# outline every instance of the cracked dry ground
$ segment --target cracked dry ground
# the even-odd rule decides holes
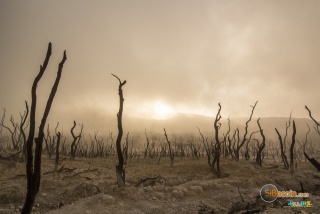
[[[115,168],[117,161],[115,157],[101,158],[78,158],[74,161],[64,160],[58,168],[62,170],[54,174],[54,160],[50,160],[43,155],[42,176],[41,186],[34,205],[33,213],[67,214],[88,213],[197,213],[319,213],[320,207],[320,173],[308,163],[299,161],[297,171],[293,175],[284,170],[280,162],[266,161],[262,168],[256,166],[250,161],[241,160],[237,162],[225,159],[221,160],[221,168],[226,177],[217,178],[210,173],[206,158],[195,159],[186,157],[175,159],[172,169],[168,158],[163,158],[158,166],[157,159],[136,159],[129,161],[126,167],[126,186],[122,189],[118,188],[115,182]],[[17,213],[21,210],[26,192],[25,164],[12,161],[0,160],[0,213]],[[313,208],[288,208],[284,206],[289,199],[285,198],[278,199],[272,203],[265,203],[260,197],[260,188],[267,183],[273,184],[280,190],[294,190],[301,193],[300,180],[302,182],[304,190],[309,193]],[[141,179],[157,177],[161,177],[149,186],[146,182],[145,187],[135,186]]]

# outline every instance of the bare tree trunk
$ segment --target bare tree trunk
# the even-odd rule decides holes
[[[22,154],[23,160],[24,161],[26,162],[27,158],[26,160],[27,154],[27,140],[25,132],[23,127],[25,123],[28,116],[29,111],[29,107],[27,101],[25,101],[26,108],[26,112],[25,115],[21,118],[20,131],[22,133],[23,139],[23,150]]]
[[[304,155],[307,160],[315,167],[316,167],[317,170],[320,171],[320,163],[316,160],[314,158],[310,158],[305,151],[305,145],[304,148]],[[309,117],[313,120],[316,125],[316,127],[314,127],[318,134],[320,135],[320,129],[319,131],[320,123],[316,121],[313,117],[311,113],[311,111],[306,105],[305,107],[309,114]],[[307,136],[306,138],[306,143],[307,141]],[[309,129],[310,131],[310,128]]]
[[[174,156],[174,152],[172,150],[170,141],[168,139],[167,134],[165,128],[164,129],[164,134],[166,138],[167,142],[169,146],[169,154],[171,162],[170,167],[173,167]]]
[[[206,152],[208,165],[211,167],[211,154],[210,150],[206,144],[205,139],[202,133],[201,134],[201,130],[197,127],[201,136],[203,145]]]
[[[149,139],[146,132],[146,128],[145,130],[145,134],[147,142],[147,143],[144,154],[144,159],[145,159],[148,153],[149,147],[149,143],[150,145]]]
[[[57,134],[57,139],[56,152],[55,165],[57,166],[59,163],[59,150],[60,144],[61,134],[59,131]]]
[[[39,129],[39,133],[37,138],[35,140],[36,147],[35,150],[35,157],[33,161],[33,144],[35,128],[36,102],[37,98],[36,93],[37,86],[45,71],[47,67],[51,55],[51,51],[52,47],[50,42],[49,44],[45,60],[42,67],[40,65],[40,71],[36,77],[33,83],[32,88],[32,98],[30,116],[30,124],[29,135],[27,141],[27,161],[26,165],[27,181],[27,192],[25,202],[21,213],[26,214],[31,213],[33,204],[36,196],[39,190],[40,183],[41,177],[41,158],[42,146],[44,135],[44,130],[45,124],[51,108],[53,100],[57,90],[61,76],[63,66],[67,58],[66,55],[66,51],[64,51],[63,58],[59,65],[56,79],[48,99]]]
[[[121,141],[123,133],[122,122],[123,105],[124,101],[123,95],[122,86],[126,84],[126,80],[125,80],[122,82],[116,75],[112,74],[115,78],[117,78],[119,82],[119,86],[118,90],[120,101],[119,111],[117,115],[118,129],[118,134],[116,142],[116,146],[119,164],[116,166],[116,169],[117,183],[119,187],[124,187],[125,183],[125,177],[124,160],[123,153],[121,147]]]
[[[218,103],[219,109],[216,116],[214,123],[215,137],[215,145],[213,145],[213,159],[211,165],[212,172],[218,177],[222,176],[221,175],[220,164],[221,146],[221,143],[219,139],[219,130],[221,126],[221,123],[219,122],[221,118],[220,111],[221,113],[221,107],[220,103]]]
[[[255,106],[251,106],[252,108],[252,109],[250,117],[246,123],[245,130],[245,132],[241,143],[237,145],[237,146],[234,152],[235,154],[235,160],[238,161],[239,161],[240,155],[240,150],[241,148],[247,140],[248,128],[249,122],[251,121],[254,111],[255,108],[258,102],[257,100],[255,104],[253,105]]]
[[[73,141],[71,145],[70,160],[74,160],[75,159],[77,147],[80,141],[81,136],[83,131],[83,126],[84,128],[83,124],[80,124],[81,130],[79,135],[77,136],[76,137],[73,131],[76,126],[76,123],[75,120],[73,126],[70,131],[72,135],[73,139]]]
[[[277,129],[275,127],[275,130],[277,133],[280,143],[280,147],[281,157],[284,164],[284,169],[289,169],[289,166],[286,155],[285,156],[284,149],[281,135]]]
[[[258,146],[258,149],[256,159],[256,164],[260,166],[261,168],[262,164],[262,159],[263,161],[262,153],[264,149],[266,144],[265,143],[265,136],[263,132],[263,128],[262,130],[259,120],[260,122],[260,117],[257,121],[258,126],[260,131],[260,133],[262,137],[262,144]]]
[[[290,169],[292,173],[294,170],[294,159],[293,154],[294,156],[293,152],[295,143],[296,129],[295,122],[293,119],[293,128],[292,141],[290,149]]]

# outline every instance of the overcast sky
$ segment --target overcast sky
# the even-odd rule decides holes
[[[67,50],[67,60],[64,67],[62,77],[50,115],[51,121],[59,121],[61,117],[73,119],[95,116],[103,120],[103,114],[116,114],[118,106],[118,82],[111,73],[128,82],[123,88],[125,100],[124,112],[125,116],[142,117],[162,117],[175,113],[191,113],[215,116],[218,102],[222,103],[222,115],[226,117],[249,116],[251,110],[250,105],[259,100],[254,116],[288,116],[292,109],[294,117],[308,117],[303,105],[308,105],[316,115],[320,115],[320,69],[320,1],[269,0],[263,1],[186,1],[157,0],[118,1],[87,1],[79,0],[57,1],[10,1],[0,0],[0,107],[7,108],[7,113],[16,115],[24,109],[24,100],[31,100],[31,85],[45,57],[48,42],[52,42],[53,50],[48,69],[38,87],[39,109],[41,113],[50,91],[64,50]]]

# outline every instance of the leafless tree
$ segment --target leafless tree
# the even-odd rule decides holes
[[[197,127],[199,131],[200,137],[201,135],[202,143],[206,152],[208,165],[211,167],[211,153],[209,147],[206,142],[204,136],[201,132],[200,128]]]
[[[244,136],[243,136],[242,140],[240,144],[237,144],[235,151],[234,149],[235,159],[237,161],[239,161],[240,155],[240,150],[243,145],[244,145],[247,140],[248,128],[249,122],[251,121],[253,114],[255,108],[258,102],[257,100],[256,102],[253,107],[252,105],[251,107],[252,109],[250,117],[246,123]]]
[[[292,119],[292,112],[291,110],[290,115],[288,121],[287,123],[286,121],[285,137],[284,135],[283,144],[283,148],[285,154],[286,152],[286,143],[287,145],[286,141],[288,134],[288,129],[290,128]]]
[[[55,136],[57,137],[57,141],[55,149],[56,158],[55,159],[55,165],[58,166],[59,162],[60,148],[61,134],[62,133],[58,132],[57,131],[59,124],[59,122],[58,122],[56,127],[55,130]]]
[[[11,135],[11,139],[12,145],[14,150],[18,151],[23,147],[23,143],[22,141],[24,131],[23,124],[24,126],[23,120],[25,123],[26,115],[26,111],[23,116],[22,114],[21,116],[21,120],[20,125],[16,122],[15,121],[12,115],[11,114],[10,121],[12,128],[4,124],[4,121],[6,113],[6,109],[4,107],[3,109],[4,111],[2,119],[0,122],[1,122],[1,127],[5,128],[10,134]],[[21,128],[22,129],[22,133],[21,130]],[[21,127],[22,124],[22,128]]]
[[[280,147],[281,157],[284,164],[284,169],[289,169],[289,165],[286,155],[285,155],[283,143],[281,134],[279,132],[276,127],[275,130],[278,136],[280,144]]]
[[[245,154],[244,155],[246,160],[250,160],[249,148],[249,144],[251,140],[253,135],[259,132],[260,131],[256,131],[251,133],[249,138],[246,143],[246,144]]]
[[[75,136],[74,131],[74,130],[76,126],[76,123],[75,120],[73,126],[70,131],[72,135],[73,139],[72,143],[71,144],[70,160],[74,160],[75,158],[77,149],[79,145],[83,130],[84,125],[82,124],[80,124],[80,128],[81,128],[79,135]]]
[[[310,158],[304,150],[304,154],[308,161],[319,171],[320,171],[320,163],[316,160],[314,158]],[[319,126],[320,128],[320,124],[317,120],[316,121],[313,117],[310,109],[306,106],[305,107],[309,114],[309,117],[312,119],[316,126],[314,128],[320,136]]]
[[[257,122],[259,129],[262,139],[262,143],[258,145],[258,149],[256,159],[256,164],[260,166],[261,168],[262,164],[262,153],[264,149],[266,144],[265,143],[265,136],[262,128],[261,127],[259,120],[260,122],[260,117],[257,121]]]
[[[147,154],[148,154],[150,142],[148,136],[146,132],[146,128],[145,130],[145,134],[147,142],[144,153],[144,158],[146,158]]]
[[[175,157],[174,152],[171,146],[171,144],[168,138],[165,128],[164,129],[164,134],[168,144],[169,150],[169,154],[171,162],[170,167],[173,167],[174,157]]]
[[[222,104],[218,103],[219,108],[214,122],[215,140],[215,144],[213,145],[212,146],[213,159],[211,165],[212,172],[218,177],[222,176],[221,175],[220,164],[221,146],[221,143],[219,137],[219,131],[221,127],[220,119],[222,118],[220,113],[221,111],[221,105]]]
[[[124,101],[122,87],[126,84],[126,80],[125,80],[122,82],[116,75],[112,74],[115,78],[117,78],[119,82],[119,86],[118,91],[120,102],[119,108],[119,112],[117,114],[118,130],[118,134],[116,142],[116,146],[118,158],[118,164],[116,167],[116,169],[117,183],[119,187],[124,187],[125,183],[125,177],[124,160],[123,153],[121,147],[121,141],[123,133],[122,122],[123,105]]]
[[[294,119],[293,122],[293,128],[292,141],[290,149],[290,169],[292,173],[294,170],[294,152],[293,154],[294,150],[295,141],[296,133],[296,127]]]
[[[30,124],[29,133],[27,141],[27,162],[26,166],[27,180],[27,192],[24,205],[21,213],[26,214],[31,213],[33,204],[39,189],[41,177],[41,158],[42,146],[44,135],[44,129],[46,122],[48,116],[51,108],[54,97],[57,91],[61,76],[62,72],[63,66],[67,58],[66,55],[66,51],[64,51],[63,58],[59,65],[56,79],[53,86],[47,102],[43,116],[40,124],[38,136],[37,138],[34,138],[35,132],[35,127],[36,103],[37,99],[36,92],[38,83],[42,77],[47,67],[51,54],[52,45],[49,43],[47,52],[46,57],[42,66],[40,66],[40,70],[33,83],[31,92],[32,98],[30,113]],[[35,149],[34,153],[36,158],[33,158],[33,143],[35,139]]]

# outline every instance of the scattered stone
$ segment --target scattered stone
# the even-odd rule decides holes
[[[100,194],[98,194],[94,196],[94,199],[96,199],[107,205],[114,204],[115,200],[113,196],[102,193]]]
[[[180,189],[181,190],[176,189],[172,191],[172,196],[178,199],[182,199],[184,196],[184,194],[182,190]]]

